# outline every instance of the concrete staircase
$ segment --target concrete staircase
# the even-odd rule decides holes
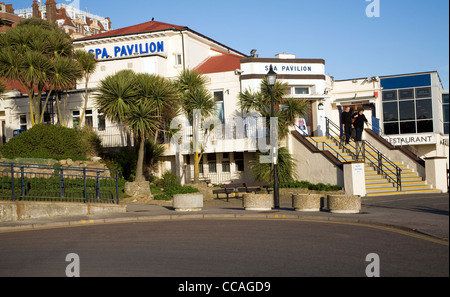
[[[397,185],[383,176],[377,173],[376,168],[373,167],[370,161],[371,160],[376,163],[376,159],[367,153],[365,163],[365,170],[366,188],[367,196],[373,196],[394,195],[412,193],[441,193],[441,191],[433,188],[424,181],[418,174],[398,160],[391,160],[394,164],[402,169],[401,176],[402,188],[401,192],[397,190]],[[345,152],[344,153],[334,141],[326,137],[311,137],[314,142],[314,145],[320,149],[327,150],[333,154],[340,162],[348,162],[353,160],[352,154]],[[376,155],[375,150],[366,147],[367,152],[371,152]],[[386,166],[395,172],[394,166],[391,165]],[[350,150],[355,153],[355,149],[349,146]],[[354,146],[355,146],[355,143],[350,143]]]

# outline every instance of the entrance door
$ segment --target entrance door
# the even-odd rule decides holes
[[[312,137],[316,135],[314,135],[313,114],[313,110],[312,108],[313,104],[311,101],[308,108],[307,116],[306,114],[305,118],[306,124],[308,132],[308,134]]]

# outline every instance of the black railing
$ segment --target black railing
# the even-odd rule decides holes
[[[119,203],[119,187],[117,170],[89,168],[48,166],[44,165],[0,163],[0,200],[25,201],[50,201],[69,202]]]
[[[308,141],[315,146],[318,150],[323,150],[321,151],[328,150],[334,152],[338,161],[340,161],[344,163],[347,162],[345,158],[342,155],[342,154],[337,151],[327,143],[323,142],[319,142],[315,140],[304,131],[297,126],[295,126],[296,129],[304,139]]]
[[[326,136],[335,142],[343,152],[346,152],[351,155],[353,160],[360,160],[370,164],[377,172],[377,174],[384,176],[389,181],[396,185],[398,191],[402,191],[402,186],[401,175],[402,169],[393,162],[366,140],[358,142],[354,142],[355,146],[351,143],[345,145],[345,136],[342,135],[340,127],[328,118],[326,116]]]

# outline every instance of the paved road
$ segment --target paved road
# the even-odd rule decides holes
[[[201,276],[239,277],[306,276],[364,276],[368,264],[365,260],[368,253],[377,253],[380,258],[381,276],[449,276],[449,246],[395,232],[349,224],[293,221],[241,220],[177,220],[119,224],[95,225],[91,226],[7,233],[0,234],[0,276],[65,276],[67,254],[76,253],[80,259],[80,276],[176,276],[180,277]]]

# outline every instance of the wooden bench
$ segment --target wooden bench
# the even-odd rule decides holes
[[[267,192],[269,195],[272,190],[270,188],[269,190],[270,184],[271,183],[261,182],[254,182],[250,183],[245,183],[246,188],[246,192],[249,193],[253,192],[260,191],[264,188]]]
[[[217,195],[217,199],[219,199],[219,194],[226,194],[227,202],[229,201],[229,195],[233,193],[234,193],[234,189],[228,188],[223,188],[225,189],[221,189],[213,190],[213,194],[216,194]]]

